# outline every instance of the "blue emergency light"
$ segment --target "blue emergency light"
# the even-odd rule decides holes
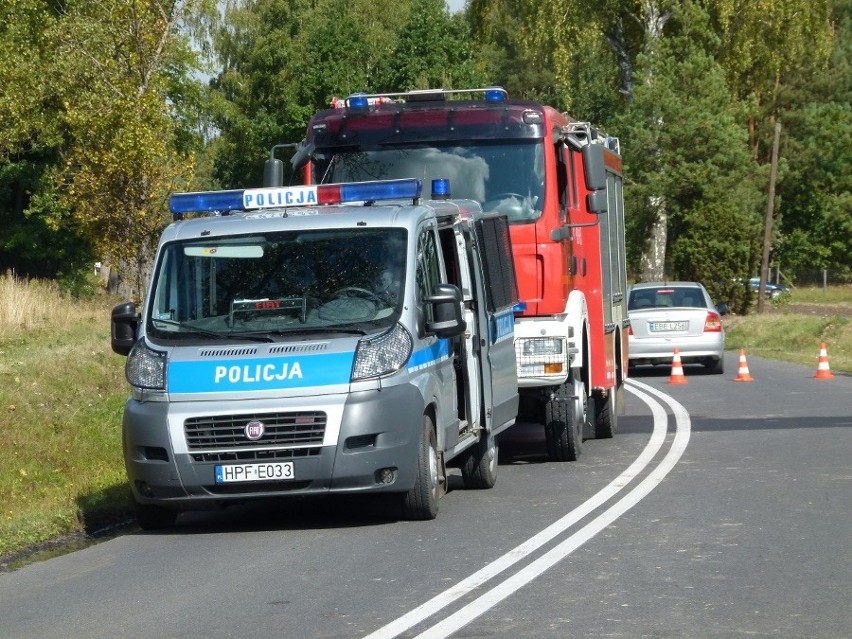
[[[417,179],[392,180],[305,186],[273,187],[254,189],[184,193],[173,194],[170,198],[170,209],[176,220],[186,213],[209,212],[224,212],[238,210],[251,210],[300,206],[326,205],[387,200],[414,199],[421,197],[422,182]]]
[[[505,102],[507,98],[507,94],[506,90],[502,87],[496,86],[488,87],[485,92],[485,100],[488,102]]]

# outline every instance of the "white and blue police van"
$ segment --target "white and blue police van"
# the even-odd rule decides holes
[[[512,310],[518,299],[506,217],[483,214],[477,202],[439,198],[448,186],[436,179],[432,199],[422,199],[419,179],[174,194],[169,204],[175,221],[162,232],[143,308],[128,301],[112,311],[112,349],[126,357],[126,377],[132,390],[124,411],[122,432],[125,464],[142,529],[171,527],[180,512],[223,506],[256,498],[335,494],[385,493],[407,519],[434,519],[450,467],[459,468],[466,488],[491,488],[497,477],[497,435],[514,423],[518,406]]]

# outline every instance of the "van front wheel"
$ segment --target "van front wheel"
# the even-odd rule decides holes
[[[411,520],[431,520],[437,516],[439,499],[442,492],[445,480],[445,472],[443,467],[442,458],[438,450],[435,429],[431,418],[425,414],[421,431],[416,464],[416,471],[414,485],[403,497],[403,518]]]

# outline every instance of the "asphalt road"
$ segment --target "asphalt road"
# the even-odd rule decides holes
[[[687,385],[669,385],[669,368],[635,370],[616,439],[585,441],[580,462],[558,464],[547,460],[540,426],[517,424],[501,440],[499,479],[492,491],[466,491],[454,476],[435,522],[399,522],[379,502],[335,499],[257,503],[221,512],[184,515],[172,533],[130,533],[88,548],[0,575],[0,638],[266,637],[321,638],[344,637],[771,637],[848,638],[852,629],[852,376],[814,381],[811,369],[748,357],[752,383],[736,383],[737,357],[729,353],[725,375],[708,375],[699,367],[685,366]]]

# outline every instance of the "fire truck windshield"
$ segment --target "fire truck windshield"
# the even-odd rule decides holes
[[[541,215],[544,191],[544,156],[542,142],[538,140],[521,140],[501,143],[465,142],[463,146],[457,143],[399,146],[392,148],[375,147],[368,149],[349,147],[317,149],[313,156],[313,179],[315,183],[335,183],[403,178],[419,178],[426,186],[434,179],[449,179],[452,198],[470,199],[479,202],[485,211],[506,214],[511,223],[534,222]]]
[[[405,275],[406,234],[404,230],[377,228],[268,233],[263,236],[214,237],[174,242],[165,246],[154,274],[155,282],[149,313],[148,334],[160,339],[177,340],[205,337],[221,337],[349,330],[371,332],[391,326],[400,316]]]

